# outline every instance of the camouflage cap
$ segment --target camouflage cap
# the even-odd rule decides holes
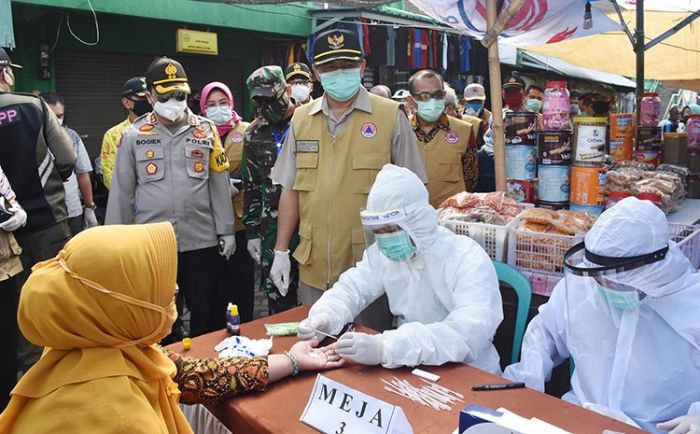
[[[287,85],[281,67],[274,65],[269,65],[257,69],[247,78],[246,83],[250,93],[251,98],[258,96],[269,97],[274,96]]]

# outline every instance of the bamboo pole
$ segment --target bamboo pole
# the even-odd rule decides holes
[[[484,47],[488,48],[493,44],[497,42],[497,38],[511,19],[517,15],[522,8],[526,0],[513,0],[508,5],[498,16],[496,22],[492,25],[489,21],[487,31],[481,42]]]
[[[490,93],[492,113],[492,127],[494,146],[494,162],[496,185],[496,191],[506,191],[504,130],[503,123],[501,79],[500,62],[497,43],[492,43],[488,48],[489,71]],[[497,0],[487,0],[487,26],[489,30],[494,28],[497,18]]]

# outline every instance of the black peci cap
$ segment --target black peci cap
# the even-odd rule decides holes
[[[362,49],[356,33],[349,30],[343,30],[333,29],[318,34],[315,39],[313,49],[313,65],[321,65],[339,59],[346,60],[361,61],[363,57],[362,54]]]
[[[19,65],[12,63],[10,58],[8,54],[5,49],[0,47],[0,68],[8,66],[15,68],[21,69],[23,67]]]
[[[147,70],[145,76],[148,87],[154,88],[157,93],[162,94],[177,91],[188,93],[191,92],[188,82],[187,76],[184,69],[180,63],[167,57],[162,57],[153,61]]]
[[[122,89],[122,97],[127,97],[127,98],[132,96],[145,97],[146,91],[146,82],[144,77],[137,77],[133,77],[125,82]]]

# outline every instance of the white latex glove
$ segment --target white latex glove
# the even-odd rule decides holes
[[[83,224],[86,229],[88,229],[98,225],[98,223],[94,209],[86,207],[83,212]]]
[[[227,261],[234,252],[236,248],[236,244],[235,235],[221,235],[218,237],[220,250],[219,251],[220,253]]]
[[[259,264],[261,263],[261,238],[254,238],[256,239],[251,239],[247,241],[247,250],[256,263]]]
[[[314,340],[320,343],[326,336],[316,332],[317,331],[328,333],[330,333],[330,321],[326,314],[319,314],[305,319],[299,323],[297,336],[301,340]]]
[[[279,293],[284,297],[288,292],[290,277],[291,265],[289,255],[289,250],[283,252],[283,251],[274,250],[274,259],[270,271],[270,278],[278,289]]]
[[[370,335],[365,333],[351,332],[347,332],[339,339],[335,345],[336,353],[345,359],[352,360],[356,362],[368,365],[377,365],[383,362],[384,339],[381,334]]]
[[[7,232],[12,232],[18,229],[26,224],[27,216],[26,212],[20,207],[11,207],[7,210],[14,215],[4,222],[0,224],[0,229],[1,229]]]
[[[236,196],[239,192],[239,189],[235,185],[239,183],[239,181],[235,179],[230,179],[230,196],[232,197]]]
[[[663,431],[669,432],[671,434],[700,434],[700,415],[688,415],[684,416],[678,417],[669,421],[657,424],[657,428]]]

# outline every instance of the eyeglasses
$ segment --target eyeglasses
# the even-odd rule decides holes
[[[431,99],[436,99],[438,100],[445,99],[447,93],[443,90],[439,90],[432,93],[429,92],[411,93],[411,95],[415,100],[420,101],[428,101]]]
[[[165,103],[170,99],[174,99],[178,101],[183,101],[187,98],[187,94],[184,92],[178,91],[174,91],[176,92],[172,92],[164,94],[156,94],[156,98],[158,102]]]

